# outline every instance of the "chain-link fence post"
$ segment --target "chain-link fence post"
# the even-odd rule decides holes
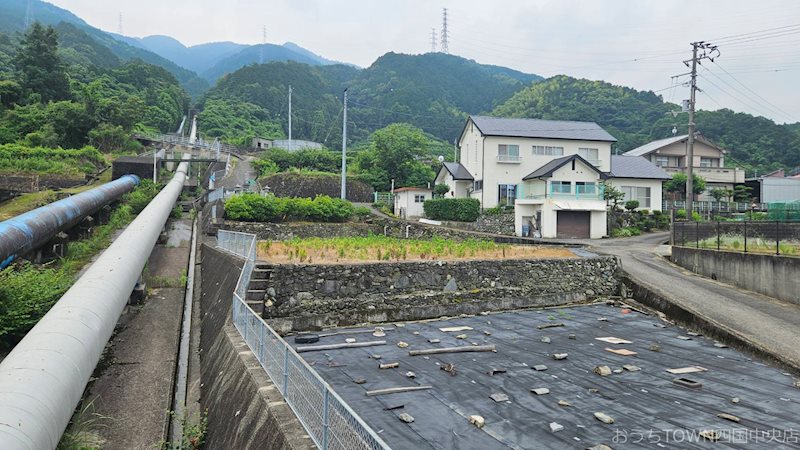
[[[699,248],[699,222],[695,222],[696,226],[695,227],[695,234],[696,248]]]
[[[322,423],[323,427],[322,434],[322,450],[328,450],[329,434],[329,392],[327,388],[323,385],[323,412]]]
[[[744,252],[747,253],[747,220],[745,220],[744,223]]]
[[[288,372],[289,350],[288,346],[284,348],[284,353],[283,376],[283,388],[284,392],[283,393],[285,398],[288,398]]]
[[[779,247],[780,241],[780,222],[776,220],[776,255],[780,255],[780,245]]]
[[[720,223],[721,222],[717,221],[716,231],[717,233],[717,251],[721,250],[720,249]]]

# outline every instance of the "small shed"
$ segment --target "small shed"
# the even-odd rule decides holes
[[[406,187],[394,189],[394,205],[393,210],[395,215],[405,219],[423,217],[424,213],[423,205],[425,200],[432,199],[432,190],[428,188]]]

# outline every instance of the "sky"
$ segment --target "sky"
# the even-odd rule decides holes
[[[431,51],[431,30],[441,42],[443,7],[448,11],[449,52],[482,63],[500,65],[547,77],[559,74],[610,82],[639,89],[657,91],[665,100],[677,103],[689,97],[688,76],[671,77],[689,72],[683,61],[690,58],[692,41],[706,41],[718,45],[720,55],[712,62],[706,59],[699,70],[697,106],[701,109],[727,108],[767,117],[779,123],[800,122],[800,0],[501,0],[487,1],[465,0],[225,0],[48,0],[55,5],[68,9],[94,26],[109,31],[118,32],[120,12],[123,17],[123,34],[131,36],[168,35],[188,45],[219,41],[231,41],[248,44],[261,44],[265,25],[268,43],[294,42],[324,57],[366,67],[387,51],[416,54]]]

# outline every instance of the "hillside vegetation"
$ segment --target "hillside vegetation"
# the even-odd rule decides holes
[[[681,109],[678,105],[665,103],[660,96],[648,91],[640,91],[600,81],[593,81],[562,76],[556,76],[520,91],[503,104],[494,109],[493,115],[507,117],[595,121],[617,138],[616,148],[620,153],[629,150],[653,140],[672,136],[673,125],[682,133],[687,133],[686,114],[681,114],[676,118],[669,112]],[[792,168],[800,166],[800,133],[797,125],[777,125],[771,120],[725,109],[715,111],[699,111],[696,116],[697,130],[723,148],[731,150],[726,164],[747,168],[749,177],[754,170],[761,173],[781,167]]]

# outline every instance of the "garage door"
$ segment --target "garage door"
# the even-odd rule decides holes
[[[557,238],[590,238],[590,212],[586,211],[557,211]]]

